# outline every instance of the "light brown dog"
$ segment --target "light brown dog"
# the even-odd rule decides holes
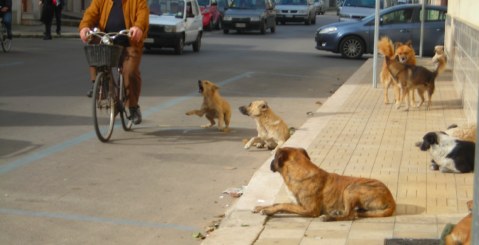
[[[470,213],[462,219],[455,225],[448,224],[444,229],[441,237],[445,245],[471,245],[471,235],[472,217],[472,213]],[[467,204],[469,211],[472,212],[473,206],[473,202],[471,199]]]
[[[254,212],[259,212],[266,215],[273,215],[277,213],[292,213],[309,217],[319,217],[323,221],[330,221],[351,220],[361,217],[385,217],[393,215],[396,208],[396,204],[392,195],[388,188],[380,181],[372,179],[343,176],[333,173],[329,173],[321,169],[311,162],[310,157],[304,149],[300,148],[289,148],[286,147],[278,149],[271,164],[271,171],[280,173],[284,180],[286,185],[296,198],[297,204],[289,203],[281,203],[268,206],[259,206],[255,207]]]
[[[435,45],[435,54],[432,59],[433,64],[434,63],[437,63],[439,59],[443,59],[447,61],[447,57],[444,48],[445,47],[441,45],[437,45],[436,47]]]
[[[384,61],[382,67],[380,75],[380,80],[383,86],[384,92],[384,103],[387,104],[389,103],[388,90],[391,85],[393,85],[393,89],[395,97],[395,103],[398,104],[400,100],[400,87],[393,78],[390,73],[387,67],[386,61]],[[405,43],[397,42],[395,44],[395,56],[397,57],[398,61],[404,64],[412,65],[416,65],[416,61],[415,52],[412,46],[412,42],[409,41]],[[414,91],[410,91],[411,97],[410,103],[415,105]]]
[[[251,102],[248,106],[243,106],[239,107],[240,112],[243,114],[251,117],[255,120],[257,129],[257,136],[252,138],[245,144],[244,148],[249,149],[253,145],[259,148],[265,147],[276,150],[279,147],[290,137],[290,133],[289,129],[287,125],[280,117],[275,114],[265,101],[260,100]]]
[[[409,91],[412,91],[417,88],[421,99],[419,107],[425,102],[424,92],[428,92],[428,101],[426,109],[429,109],[431,105],[432,97],[435,87],[435,80],[439,73],[441,73],[445,68],[446,63],[444,59],[439,59],[436,70],[430,71],[422,66],[406,65],[398,61],[398,59],[394,54],[394,50],[392,42],[388,37],[382,37],[378,44],[378,49],[385,57],[387,67],[392,77],[399,85],[401,93],[400,94],[400,103],[395,105],[398,109],[406,97],[407,98],[406,103],[406,110],[409,109]]]
[[[206,128],[211,127],[215,125],[215,118],[219,119],[218,120],[218,126],[219,130],[224,131],[228,131],[231,117],[231,109],[229,103],[223,98],[220,95],[218,86],[211,82],[206,80],[199,80],[198,83],[199,88],[199,92],[203,95],[203,102],[199,110],[193,110],[186,112],[186,115],[196,115],[200,117],[204,116],[209,120],[210,124],[200,126]]]

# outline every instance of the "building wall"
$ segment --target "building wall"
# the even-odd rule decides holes
[[[461,96],[465,112],[469,122],[474,122],[477,120],[478,104],[479,74],[479,16],[476,11],[479,10],[479,1],[475,0],[463,0],[459,1],[448,1],[448,17],[446,21],[445,42],[446,51],[449,58],[449,66],[453,72],[453,82],[457,91]]]

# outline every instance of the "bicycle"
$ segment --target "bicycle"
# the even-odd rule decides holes
[[[89,32],[90,40],[94,37],[100,38],[100,44],[89,44],[85,46],[85,52],[89,65],[95,67],[97,72],[96,78],[93,87],[93,122],[96,135],[101,142],[107,142],[110,138],[113,132],[115,119],[118,113],[120,115],[122,127],[126,131],[130,131],[132,127],[133,123],[130,119],[129,111],[125,109],[127,100],[122,71],[122,66],[124,55],[123,51],[124,47],[119,45],[114,45],[114,40],[119,36],[129,36],[129,30],[123,30],[119,32],[111,33],[106,33],[95,30]]]
[[[11,39],[8,39],[7,36],[7,30],[2,17],[0,17],[0,46],[1,46],[3,51],[6,52],[8,52],[11,48]]]

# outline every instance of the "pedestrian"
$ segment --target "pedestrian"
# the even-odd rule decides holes
[[[124,52],[125,58],[123,62],[122,71],[124,79],[127,96],[127,106],[130,112],[130,119],[135,124],[141,124],[142,118],[139,103],[142,81],[140,71],[140,66],[143,49],[143,42],[147,35],[149,20],[149,10],[147,4],[147,0],[93,0],[85,12],[79,26],[80,33],[80,37],[84,43],[88,42],[88,34],[90,30],[96,27],[105,32],[117,32],[125,29],[129,29],[130,41]],[[93,82],[95,79],[95,70],[90,68],[90,77]]]
[[[56,0],[41,0],[39,2],[42,7],[41,14],[41,21],[45,26],[45,30],[43,40],[51,40],[52,38],[51,33],[51,29],[54,13],[54,7],[56,4]],[[54,1],[55,1],[55,5],[54,6]]]
[[[7,30],[7,39],[12,39],[12,1],[10,0],[0,0],[0,16],[3,20],[3,24],[4,23]]]
[[[55,0],[54,1],[54,14],[56,22],[56,33],[59,37],[61,34],[61,24],[62,10],[64,6],[64,1],[66,0],[56,0],[56,3]]]

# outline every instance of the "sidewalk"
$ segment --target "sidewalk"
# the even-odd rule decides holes
[[[20,25],[14,24],[12,27],[12,33],[14,38],[43,38],[43,33],[45,30],[44,24],[24,25]],[[56,27],[54,23],[52,26],[52,38],[79,38],[78,27],[72,26],[62,26],[62,32],[60,37],[55,33]]]
[[[322,222],[316,218],[305,218],[294,215],[285,215],[268,218],[250,211],[257,205],[267,205],[279,202],[290,202],[280,175],[269,170],[269,165],[272,158],[268,159],[254,175],[241,198],[227,213],[219,229],[213,232],[203,243],[205,245],[216,244],[253,244],[257,245],[278,244],[299,245],[318,244],[338,245],[347,244],[353,245],[396,244],[437,244],[431,239],[438,239],[446,223],[456,223],[467,214],[466,201],[473,199],[473,174],[446,174],[429,170],[430,157],[428,153],[422,152],[414,145],[426,132],[446,129],[448,125],[455,123],[459,125],[467,123],[461,104],[461,99],[457,94],[453,85],[451,71],[447,70],[438,77],[432,103],[431,110],[412,108],[407,112],[402,109],[396,110],[393,104],[383,105],[383,90],[378,80],[378,88],[372,87],[372,59],[369,59],[350,79],[327,100],[301,128],[297,129],[285,146],[301,147],[306,148],[313,162],[327,171],[348,175],[374,178],[383,181],[390,189],[397,203],[397,211],[394,217],[361,219],[355,221],[337,222]],[[386,238],[399,238],[426,239],[419,243],[402,243],[396,240],[385,243]],[[432,69],[429,58],[418,59],[419,63]]]

